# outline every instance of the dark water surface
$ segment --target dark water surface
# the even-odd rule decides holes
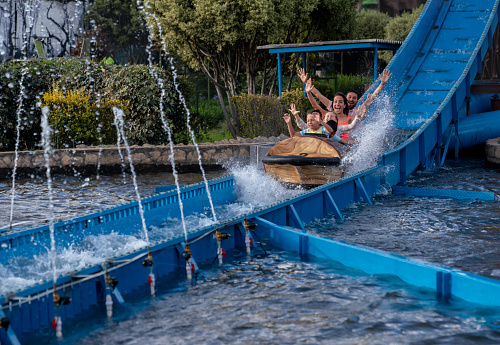
[[[132,179],[130,175],[101,175],[97,180],[95,176],[86,178],[64,175],[54,175],[52,187],[55,219],[66,219],[90,213],[116,205],[136,200],[136,195]],[[18,179],[16,183],[13,224],[20,223],[19,227],[37,224],[48,220],[49,216],[48,186],[46,178],[40,177]],[[152,195],[156,186],[163,185],[175,185],[173,174],[166,172],[160,173],[144,173],[137,176],[136,180],[141,197]],[[0,228],[8,227],[10,218],[12,180],[0,180]],[[201,173],[185,173],[179,175],[179,181],[181,185],[191,184],[203,181]],[[207,172],[207,178],[212,179],[227,174],[226,170]]]
[[[495,278],[500,279],[500,202],[500,169],[486,169],[483,160],[469,159],[448,162],[445,166],[416,174],[408,179],[407,185],[412,187],[493,192],[496,194],[497,202],[455,200],[446,198],[415,197],[386,193],[373,198],[373,207],[366,204],[355,204],[343,211],[344,220],[338,221],[331,217],[312,222],[306,227],[309,232],[375,248]]]
[[[245,254],[232,253],[222,266],[207,263],[201,270],[196,285],[188,284],[182,277],[159,282],[157,298],[148,297],[148,291],[139,291],[137,296],[127,296],[125,305],[115,305],[113,319],[106,319],[104,304],[78,322],[68,322],[63,325],[64,340],[56,340],[51,331],[27,341],[36,344],[228,344],[500,344],[500,310],[455,300],[448,304],[437,302],[433,292],[404,283],[396,277],[387,275],[368,275],[335,262],[313,259],[302,260],[296,255],[267,248],[267,252],[257,249],[249,259]],[[306,225],[308,232],[382,249],[407,256],[441,264],[496,278],[500,277],[500,208],[498,202],[467,201],[392,195],[389,190],[381,190],[381,194],[373,198],[374,206],[356,204],[343,211],[344,220],[338,221],[329,216]],[[491,191],[500,194],[499,170],[486,168],[482,160],[469,159],[447,162],[446,166],[415,175],[408,180],[408,186],[420,187]],[[150,176],[144,184],[161,184],[158,177]],[[258,183],[260,176],[248,177],[248,183]]]

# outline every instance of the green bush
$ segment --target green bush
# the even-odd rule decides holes
[[[405,12],[400,16],[392,18],[390,22],[386,25],[385,30],[385,38],[389,40],[404,41],[416,22],[422,11],[424,6],[423,4],[418,7],[414,9],[410,12]],[[388,51],[380,52],[379,57],[388,63],[392,57],[392,52]]]
[[[355,39],[385,39],[385,29],[391,18],[388,14],[379,12],[363,12],[356,15],[356,29],[354,35]]]
[[[285,108],[281,103],[279,98],[273,96],[259,95],[254,95],[242,94],[242,95],[230,97],[233,103],[237,112],[240,123],[240,132],[242,137],[253,138],[259,136],[263,136],[267,137],[274,136],[278,136],[282,133],[288,133],[287,127],[283,119],[283,115]]]
[[[117,134],[115,126],[113,125],[114,119],[113,107],[117,107],[128,113],[127,105],[123,102],[114,100],[102,100],[97,103],[90,101],[90,93],[80,90],[68,90],[65,94],[60,88],[58,83],[54,82],[52,87],[48,92],[43,95],[40,106],[49,108],[49,123],[53,130],[52,138],[53,148],[63,148],[74,147],[79,144],[93,145],[96,146],[101,144],[108,145],[117,143]],[[94,123],[98,123],[97,127]]]
[[[19,150],[31,150],[40,148],[40,127],[41,111],[37,104],[41,96],[48,92],[54,81],[58,82],[62,90],[79,90],[90,93],[90,102],[115,100],[114,101],[128,102],[129,111],[125,120],[127,126],[126,135],[130,145],[139,144],[161,144],[167,142],[167,136],[163,130],[160,118],[160,101],[161,89],[157,80],[150,74],[147,65],[119,65],[103,66],[82,59],[39,59],[23,61],[11,61],[0,64],[0,137],[0,151],[14,150],[16,137],[17,112],[20,108],[21,130]],[[175,143],[186,143],[190,140],[186,128],[186,111],[174,86],[172,72],[158,68],[158,76],[165,84],[164,112],[172,130]],[[186,93],[185,97],[189,100],[189,90],[185,82],[181,79],[181,92]],[[22,107],[18,107],[21,91],[20,82],[24,73],[23,86]],[[196,113],[191,118],[193,124],[197,122]],[[200,127],[193,126],[196,132]]]

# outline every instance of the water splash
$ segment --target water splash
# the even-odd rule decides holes
[[[179,180],[175,160],[175,154],[171,128],[168,123],[166,117],[163,104],[166,92],[164,83],[162,78],[160,78],[157,71],[153,66],[152,55],[150,47],[153,45],[153,28],[149,26],[149,31],[148,38],[149,44],[147,48],[149,68],[149,72],[155,79],[159,86],[161,91],[159,104],[161,121],[164,130],[167,134],[169,144],[170,152],[169,158],[171,166],[177,193],[181,217],[182,228],[186,243],[188,243],[188,238],[185,215],[184,214],[184,206],[182,201]],[[207,188],[207,193],[209,193],[208,186]],[[146,15],[149,12],[145,11]],[[213,211],[213,205],[211,206]],[[214,213],[215,218],[215,210]]]
[[[51,259],[53,271],[53,279],[54,285],[57,281],[56,258],[56,252],[55,235],[53,215],[54,214],[53,209],[54,207],[53,202],[52,183],[52,179],[50,165],[50,154],[52,150],[50,138],[52,131],[48,121],[49,108],[46,106],[42,108],[42,117],[41,121],[42,133],[42,145],[44,148],[44,156],[47,180],[48,191],[49,207],[49,228],[50,232],[51,252]]]
[[[376,107],[370,112],[371,116],[364,121],[363,124],[352,132],[352,136],[357,140],[359,140],[359,144],[353,146],[343,159],[343,163],[346,175],[350,175],[374,167],[378,164],[378,158],[391,144],[388,139],[388,135],[393,127],[394,114],[390,102],[390,96],[384,96],[377,99]]]
[[[217,222],[217,218],[212,199],[210,190],[204,169],[201,160],[201,153],[197,144],[194,132],[191,127],[190,122],[190,112],[185,99],[182,93],[179,88],[178,76],[175,67],[173,59],[168,50],[167,50],[165,38],[162,34],[162,29],[161,24],[155,14],[149,11],[151,7],[148,0],[144,1],[144,11],[146,16],[153,19],[158,28],[159,36],[161,39],[162,44],[162,48],[168,58],[170,68],[174,78],[174,84],[176,91],[179,96],[187,115],[186,121],[186,125],[192,142],[195,147],[198,157],[198,161],[200,170],[202,174],[205,185],[206,190],[208,199],[210,204],[213,217],[215,222]],[[149,23],[150,35],[153,31],[152,23]]]
[[[114,119],[114,123],[120,136],[122,140],[125,145],[127,153],[135,191],[138,204],[139,212],[141,220],[142,226],[143,231],[148,248],[148,252],[149,250],[150,244],[148,232],[145,219],[144,212],[142,205],[141,198],[136,179],[136,175],[134,167],[132,161],[132,157],[129,145],[124,132],[124,111],[116,107],[113,107]]]
[[[11,203],[10,209],[10,213],[9,228],[12,229],[13,214],[14,208],[14,204],[16,193],[16,176],[18,161],[18,156],[20,136],[21,118],[21,114],[23,111],[23,102],[25,95],[25,89],[24,80],[28,71],[28,67],[26,65],[26,56],[24,56],[23,65],[21,72],[20,87],[20,91],[18,99],[18,105],[16,113],[16,133],[15,152],[14,165],[12,173]]]
[[[263,171],[258,169],[257,165],[246,165],[234,164],[236,165],[226,167],[233,174],[235,182],[235,194],[236,192],[238,202],[245,203],[257,207],[261,207],[269,205],[297,195],[305,191],[300,187],[293,189],[286,188],[280,183],[268,175]]]

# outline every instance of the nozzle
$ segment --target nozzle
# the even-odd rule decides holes
[[[252,223],[254,222],[248,221],[245,217],[244,222],[245,229],[246,231],[255,229],[257,225],[258,224]]]
[[[110,276],[106,274],[105,277],[105,283],[106,285],[111,287],[114,290],[118,283],[118,280],[116,278],[110,277]]]
[[[229,233],[221,233],[218,228],[217,226],[216,229],[216,233],[214,234],[214,238],[219,242],[223,240],[231,238]]]
[[[152,252],[148,252],[148,254],[147,258],[142,261],[142,265],[146,267],[152,267],[153,265],[153,259],[151,253]]]
[[[186,243],[185,248],[182,254],[183,258],[187,261],[191,258],[191,251],[188,244],[187,245]]]
[[[53,301],[56,307],[60,307],[62,303],[62,305],[67,305],[71,302],[71,298],[66,296],[60,296],[58,295],[56,290],[54,290],[53,297]]]

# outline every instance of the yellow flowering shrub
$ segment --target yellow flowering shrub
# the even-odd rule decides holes
[[[90,93],[82,89],[78,90],[62,90],[58,82],[54,81],[48,92],[43,94],[41,101],[41,107],[48,106],[49,110],[49,123],[53,130],[52,139],[54,148],[63,148],[74,147],[79,144],[84,144],[90,146],[94,146],[102,144],[116,144],[117,136],[115,127],[113,124],[114,118],[113,107],[117,107],[123,110],[127,113],[128,109],[126,102],[115,100],[104,99],[96,103],[91,101],[91,97]]]

